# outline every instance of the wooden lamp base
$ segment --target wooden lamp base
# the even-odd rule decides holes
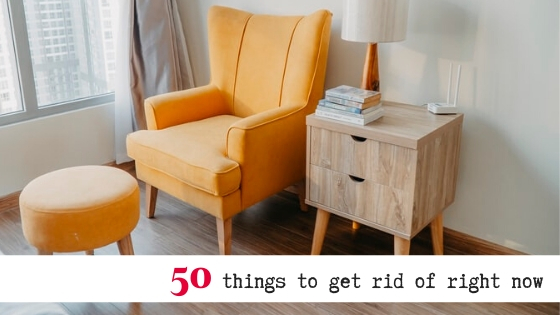
[[[377,43],[368,43],[366,55],[363,72],[361,87],[363,89],[376,91],[380,91],[379,75],[378,66],[378,58]]]

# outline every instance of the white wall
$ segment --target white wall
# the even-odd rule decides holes
[[[114,161],[114,104],[102,105],[24,122],[0,127],[0,197],[19,191],[30,181],[34,178],[50,171],[66,167],[89,164],[99,165]]]
[[[559,5],[557,0],[410,0],[408,39],[400,43],[380,44],[380,64],[381,88],[384,99],[417,104],[446,99],[449,62],[463,65],[459,101],[460,110],[465,114],[456,202],[445,211],[445,226],[489,241],[531,254],[559,254],[559,49]],[[206,34],[206,13],[210,5],[216,4],[234,7],[258,13],[285,14],[307,14],[319,8],[327,8],[334,13],[326,88],[341,84],[359,85],[365,49],[364,44],[346,42],[340,39],[341,0],[286,0],[282,1],[244,0],[210,0],[184,1],[178,0],[197,86],[209,81]]]

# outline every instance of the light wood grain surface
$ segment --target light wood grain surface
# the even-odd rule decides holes
[[[434,115],[422,107],[384,102],[385,116],[365,126],[354,125],[308,115],[307,120],[307,203],[311,205],[395,235],[395,252],[407,253],[405,240],[409,240],[437,217],[432,229],[440,232],[443,222],[438,215],[454,201],[458,170],[459,152],[463,115]],[[436,237],[442,233],[435,233],[434,251],[439,252],[441,240]]]
[[[335,129],[344,133],[379,141],[391,143],[401,146],[416,149],[426,141],[430,141],[432,137],[436,137],[443,131],[439,128],[448,123],[459,124],[463,122],[463,114],[451,115],[436,115],[429,113],[425,107],[409,105],[384,101],[382,102],[385,113],[383,117],[365,126],[361,126],[317,117],[314,115],[307,116],[307,123],[320,128],[331,129]]]

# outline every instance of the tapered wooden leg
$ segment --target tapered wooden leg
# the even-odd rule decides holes
[[[410,240],[405,239],[397,236],[394,236],[394,254],[397,255],[409,255],[410,249]]]
[[[145,189],[146,197],[146,201],[147,217],[149,218],[153,218],[155,214],[155,210],[158,191],[158,189],[146,183]]]
[[[89,255],[94,255],[94,250],[88,250],[84,252],[86,253],[84,254]]]
[[[128,314],[140,314],[140,315],[144,313],[142,309],[142,303],[138,302],[133,302],[128,304]]]
[[[308,206],[305,202],[306,192],[305,181],[300,181],[300,182],[296,184],[298,192],[299,201],[300,203],[300,207],[301,211],[307,212],[308,210]]]
[[[311,255],[320,255],[329,220],[330,216],[330,212],[321,209],[317,209],[316,221],[312,244]]]
[[[217,230],[219,247],[219,251],[220,255],[231,255],[231,243],[232,221],[232,217],[224,220],[216,218]]]
[[[444,248],[443,243],[443,215],[441,212],[430,224],[432,243],[434,255],[443,255]]]
[[[117,242],[118,248],[121,255],[134,255],[134,252],[131,238],[130,234]]]
[[[355,221],[353,221],[352,224],[352,229],[354,230],[358,230],[360,227],[360,223],[359,223]]]
[[[51,251],[46,251],[38,249],[37,251],[38,255],[53,255],[53,252]]]

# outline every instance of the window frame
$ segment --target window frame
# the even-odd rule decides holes
[[[11,30],[16,64],[15,69],[18,77],[19,85],[19,95],[22,105],[22,110],[12,112],[0,115],[0,127],[15,123],[62,113],[114,102],[115,97],[113,92],[61,102],[39,107],[38,104],[30,49],[25,14],[24,5],[22,0],[0,0],[2,6],[7,6],[8,17]]]

